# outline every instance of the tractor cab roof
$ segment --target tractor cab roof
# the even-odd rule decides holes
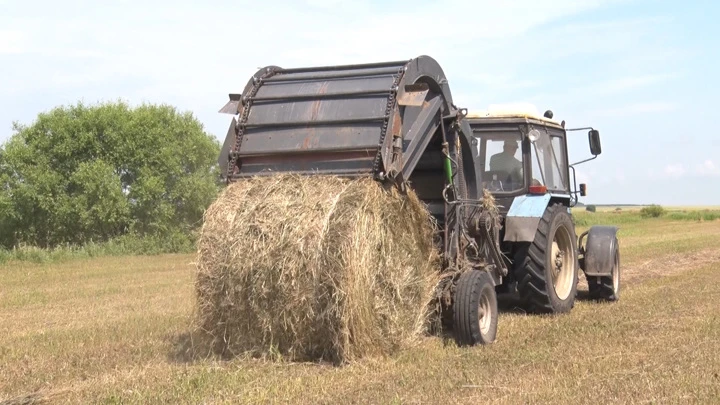
[[[552,126],[559,129],[563,129],[562,125],[558,122],[539,113],[533,105],[492,105],[488,110],[481,110],[469,111],[466,118],[472,126],[487,124],[513,124],[520,123]]]

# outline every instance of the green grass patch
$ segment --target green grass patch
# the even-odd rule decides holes
[[[637,212],[604,212],[600,211],[596,212],[582,211],[575,209],[572,214],[577,227],[588,227],[596,225],[610,225],[637,224],[645,219]]]
[[[79,259],[109,256],[123,256],[154,255],[172,253],[191,253],[195,251],[195,237],[177,233],[165,236],[147,236],[143,237],[132,235],[125,235],[106,242],[89,242],[81,246],[68,245],[45,249],[33,246],[20,246],[11,250],[0,249],[0,263],[13,262],[11,261],[37,263],[56,263]]]
[[[632,210],[602,211],[592,212],[575,208],[573,211],[573,216],[576,226],[581,227],[588,227],[596,225],[614,225],[637,224],[641,222],[651,223],[661,221],[714,221],[720,219],[720,210],[712,210],[708,209],[698,210],[670,210],[657,206],[652,206],[637,210]]]
[[[712,221],[720,219],[720,210],[710,210],[694,211],[690,211],[682,210],[684,211],[669,212],[666,216],[669,220],[684,221]]]

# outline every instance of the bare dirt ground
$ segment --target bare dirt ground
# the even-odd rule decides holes
[[[0,404],[61,403],[412,403],[573,403],[720,403],[720,249],[716,243],[720,236],[720,221],[626,220],[618,216],[621,228],[623,287],[620,303],[597,303],[579,299],[572,313],[565,316],[531,316],[510,310],[500,315],[498,341],[491,346],[463,349],[439,337],[428,337],[418,347],[391,358],[364,360],[346,367],[239,359],[224,361],[188,357],[188,324],[193,308],[193,255],[178,255],[92,259],[45,265],[12,262],[0,267]]]

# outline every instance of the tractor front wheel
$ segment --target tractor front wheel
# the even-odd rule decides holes
[[[577,290],[578,273],[577,244],[573,221],[565,206],[558,204],[553,204],[546,208],[543,216],[540,220],[533,242],[522,246],[515,255],[516,263],[514,269],[518,283],[517,288],[521,299],[529,312],[540,313],[567,313],[573,308]]]
[[[620,261],[619,252],[616,242],[615,246],[613,267],[612,269],[611,276],[586,276],[589,290],[589,294],[592,299],[610,301],[619,301],[620,283]]]
[[[497,299],[493,282],[489,273],[477,270],[469,270],[462,274],[458,280],[454,298],[453,313],[453,327],[456,343],[460,346],[473,346],[479,344],[488,344],[495,341],[497,332],[498,314]]]

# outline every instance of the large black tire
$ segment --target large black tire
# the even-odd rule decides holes
[[[567,313],[573,308],[577,292],[578,270],[577,240],[572,219],[565,206],[558,204],[553,204],[547,207],[539,223],[533,242],[524,244],[519,248],[515,256],[514,272],[518,282],[517,287],[520,298],[527,311],[534,313]],[[554,245],[555,241],[555,258],[552,252]]]
[[[478,344],[489,344],[495,341],[497,333],[498,315],[497,299],[492,278],[486,271],[470,270],[463,273],[458,280],[455,293],[453,307],[453,330],[456,343],[460,346],[474,346]]]
[[[586,276],[589,292],[591,299],[602,300],[614,302],[619,300],[620,292],[620,258],[617,242],[614,254],[615,258],[612,276]]]

